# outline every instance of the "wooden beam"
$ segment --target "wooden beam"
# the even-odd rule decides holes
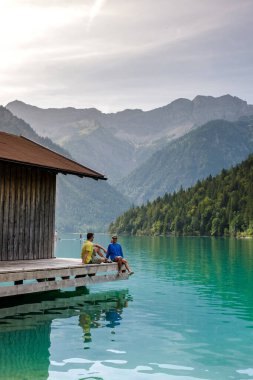
[[[124,273],[120,275],[116,274],[106,275],[92,276],[88,276],[80,278],[76,278],[64,280],[54,281],[47,281],[29,284],[18,285],[8,286],[0,286],[0,297],[5,297],[14,296],[31,293],[48,291],[70,287],[76,287],[95,284],[104,282],[122,280],[128,279],[128,274]]]
[[[38,263],[36,269],[36,264],[29,263],[29,264],[20,263],[20,266],[15,266],[7,265],[6,267],[2,266],[0,269],[0,282],[6,282],[24,280],[40,279],[52,277],[62,277],[69,276],[97,274],[107,272],[113,272],[117,271],[117,263],[105,264],[97,264],[83,265],[69,266],[67,265],[57,268],[57,266],[47,265],[44,263],[45,267],[38,265],[43,263]]]
[[[104,282],[127,279],[129,274],[125,273],[118,275],[118,263],[92,264],[86,265],[82,264],[80,259],[56,259],[27,260],[9,261],[4,261],[0,262],[0,297],[6,297],[16,295],[60,289],[66,287],[75,287]],[[13,281],[14,285],[3,284],[7,286],[1,286],[1,283],[8,283]]]

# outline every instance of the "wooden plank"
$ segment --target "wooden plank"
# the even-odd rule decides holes
[[[117,263],[95,264],[83,265],[80,259],[68,259],[61,258],[57,259],[29,260],[20,260],[11,262],[2,260],[0,268],[0,282],[6,282],[23,280],[40,279],[56,277],[71,277],[79,275],[86,275],[95,274],[99,275],[102,273],[110,273],[117,272],[118,268]]]
[[[92,268],[96,267],[101,268],[117,268],[117,263],[93,264],[82,264],[81,259],[71,258],[54,258],[50,259],[28,260],[5,261],[2,261],[0,267],[0,273],[13,270],[19,270],[17,271],[26,270],[31,270],[41,269],[45,270],[59,268],[74,268],[78,267],[83,268]]]
[[[47,244],[47,238],[45,235],[46,230],[45,227],[45,220],[46,214],[45,216],[46,202],[46,188],[47,178],[48,180],[47,172],[43,171],[40,176],[39,181],[39,187],[40,191],[39,191],[38,195],[40,198],[40,203],[38,212],[39,218],[39,224],[38,239],[40,243],[39,246],[38,258],[42,258],[47,257],[47,253],[45,253],[45,249]]]
[[[44,242],[43,253],[43,257],[48,258],[52,257],[53,253],[50,254],[50,246],[49,237],[50,225],[49,220],[50,222],[50,216],[49,212],[52,212],[52,210],[49,210],[50,204],[49,205],[50,199],[50,189],[51,189],[50,185],[52,180],[54,180],[50,174],[51,173],[48,173],[45,185],[45,202],[44,229]]]
[[[30,202],[28,205],[29,210],[30,208],[29,225],[29,230],[28,259],[32,260],[33,259],[39,259],[37,251],[39,243],[38,236],[36,232],[37,227],[36,224],[37,205],[39,201],[38,197],[37,196],[37,178],[36,168],[31,168],[30,171]],[[29,199],[28,197],[28,201],[29,203]]]
[[[8,260],[8,245],[9,225],[9,203],[10,183],[10,166],[6,163],[4,170],[4,197],[3,218],[3,223],[1,227],[3,231],[2,254],[2,260]]]
[[[18,258],[19,260],[24,259],[24,248],[25,234],[26,214],[26,178],[27,172],[26,168],[22,167],[20,169],[20,177],[21,175],[20,182],[20,196],[19,217],[19,222],[20,226],[19,229],[18,250]]]
[[[9,213],[8,220],[9,218],[8,231],[8,241],[7,250],[8,260],[12,260],[16,259],[14,256],[14,251],[15,229],[15,219],[16,193],[16,168],[14,165],[10,165],[10,183],[9,192],[10,190],[9,197]]]
[[[43,258],[43,248],[45,239],[43,231],[40,229],[43,229],[43,222],[41,210],[42,209],[44,200],[43,195],[43,188],[44,176],[44,171],[37,169],[36,170],[36,201],[35,205],[36,209],[35,226],[35,249],[34,254],[37,255],[33,257],[37,259],[42,258]]]
[[[28,260],[30,256],[30,251],[29,253],[30,245],[30,234],[31,226],[30,228],[31,208],[31,184],[32,180],[31,169],[30,167],[26,168],[26,182],[25,203],[25,214],[24,235],[24,239],[23,244],[24,248],[23,253],[23,259]]]
[[[90,276],[74,279],[63,280],[57,281],[48,281],[30,284],[19,285],[9,286],[0,286],[0,297],[6,297],[37,292],[49,291],[69,287],[76,287],[95,284],[105,282],[121,280],[125,280],[128,278],[128,274],[124,274],[120,275],[116,274],[111,275],[95,276],[90,277]]]
[[[64,268],[60,269],[40,270],[21,271],[0,273],[0,282],[8,282],[22,280],[42,279],[46,278],[59,277],[70,277],[80,275],[86,275],[95,274],[110,272],[117,272],[111,268],[107,269],[101,268],[85,268],[79,267],[81,268]]]
[[[49,211],[48,211],[50,215],[49,224],[49,233],[48,240],[49,244],[48,249],[48,253],[47,257],[51,259],[54,255],[54,242],[55,222],[55,210],[56,190],[56,175],[54,175],[54,178],[52,175],[50,195],[50,200]]]
[[[4,183],[5,185],[4,176],[4,165],[1,161],[0,163],[0,260],[3,260],[3,228],[4,210]]]
[[[14,237],[13,256],[14,260],[18,260],[19,258],[19,249],[20,229],[20,213],[21,193],[21,168],[20,166],[16,166],[16,173],[15,188],[16,194],[14,202],[14,221],[15,219]]]
[[[29,268],[25,267],[14,268],[7,270],[1,269],[0,278],[0,282],[6,282],[22,280],[40,279],[52,277],[67,277],[79,275],[86,275],[95,274],[99,275],[100,273],[117,272],[117,264],[111,264],[107,265],[99,264],[92,265],[80,266],[71,267],[53,268],[48,269],[46,268],[42,269],[40,268],[34,269],[34,267]]]

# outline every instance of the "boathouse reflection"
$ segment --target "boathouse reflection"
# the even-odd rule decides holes
[[[83,331],[84,344],[92,341],[92,329],[100,327],[104,321],[105,326],[108,321],[113,324],[115,322],[112,316],[117,314],[122,319],[123,308],[127,307],[127,300],[130,298],[127,290],[102,292],[93,294],[89,294],[86,288],[79,288],[74,291],[57,291],[34,296],[31,295],[22,297],[22,304],[19,305],[11,304],[9,299],[5,305],[1,305],[0,312],[0,369],[1,367],[0,379],[24,380],[47,380],[49,375],[50,355],[49,351],[51,344],[50,338],[51,330],[51,324],[55,320],[78,316],[79,325]]]

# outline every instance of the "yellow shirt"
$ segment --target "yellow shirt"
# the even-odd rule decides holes
[[[82,248],[82,252],[81,253],[82,259],[85,264],[87,264],[91,261],[93,250],[93,243],[88,240],[87,239]],[[84,256],[85,252],[88,252],[88,256],[87,254],[85,261],[84,259]]]

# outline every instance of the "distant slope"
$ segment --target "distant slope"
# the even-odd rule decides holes
[[[98,125],[93,125],[93,128],[85,129],[86,123],[83,129],[76,130],[72,135],[64,138],[61,143],[62,146],[69,151],[76,160],[85,165],[90,166],[95,170],[101,172],[107,176],[108,180],[111,184],[117,184],[117,182],[130,173],[137,167],[148,159],[157,148],[164,145],[164,141],[158,141],[147,147],[136,147],[133,143],[122,140],[114,135],[110,130]],[[85,122],[78,122],[79,126]]]
[[[177,193],[166,195],[162,198],[158,198],[151,203],[130,209],[110,225],[110,232],[134,234],[144,234],[151,235],[162,234],[166,235],[170,234],[187,235],[238,236],[253,235],[253,154],[249,158],[234,168],[227,170],[223,170],[220,174],[213,178],[210,176],[206,179],[187,190],[181,190]]]
[[[186,188],[194,184],[198,179],[202,179],[206,177],[210,174],[215,175],[224,168],[228,168],[236,164],[246,158],[249,154],[253,152],[253,119],[247,118],[243,121],[233,123],[222,120],[210,121],[207,124],[192,131],[180,138],[170,143],[161,150],[156,152],[153,156],[126,178],[121,181],[118,186],[119,190],[138,204],[140,204],[148,200],[152,200],[159,196],[179,190],[181,186]]]
[[[192,129],[214,119],[222,119],[230,121],[235,121],[242,116],[253,114],[253,106],[236,97],[227,95],[216,98],[209,96],[197,96],[194,100],[178,99],[165,106],[149,111],[144,111],[136,109],[107,114],[103,113],[96,109],[77,109],[73,108],[53,109],[43,109],[17,101],[9,103],[7,107],[12,113],[28,122],[40,135],[47,136],[70,152],[73,157],[83,163],[89,162],[93,156],[94,169],[107,174],[110,182],[114,183],[126,176],[149,158],[157,149],[161,149],[167,142],[183,135]]]
[[[129,207],[129,202],[119,193],[104,181],[95,181],[87,178],[81,179],[70,175],[64,176],[60,174],[57,177],[57,193],[56,216],[56,224],[58,229],[69,231],[74,231],[81,229],[93,228],[100,231],[105,229],[111,221],[114,218]],[[42,138],[36,134],[32,128],[28,124],[14,116],[5,107],[0,107],[0,130],[5,132],[24,136],[64,155],[71,157],[68,152],[47,138]]]
[[[71,157],[70,153],[66,150],[53,142],[47,137],[40,137],[31,127],[31,126],[24,121],[16,117],[8,110],[0,105],[0,131],[18,135],[22,135],[38,143],[58,152],[59,153],[64,155],[68,157]]]
[[[117,182],[119,179],[119,174],[120,172],[120,177],[128,175],[135,167],[135,161],[133,158],[135,154],[135,149],[133,144],[120,140],[114,136],[111,132],[100,126],[98,126],[87,134],[80,132],[66,138],[63,145],[67,150],[72,152],[73,157],[79,162],[91,167],[95,170],[99,171],[106,175],[110,182]]]
[[[81,179],[77,177],[71,176],[66,177],[61,175],[57,179],[57,210],[56,217],[58,229],[63,230],[67,232],[72,231],[85,231],[90,230],[102,232],[106,232],[109,224],[119,215],[124,211],[129,208],[130,204],[124,197],[107,183],[103,181],[95,181],[89,178]]]

